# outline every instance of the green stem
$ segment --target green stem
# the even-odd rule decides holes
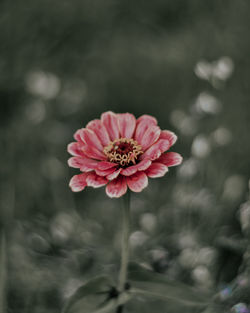
[[[129,257],[129,240],[130,210],[130,195],[129,190],[124,197],[123,213],[122,220],[122,241],[121,262],[120,272],[119,276],[118,289],[120,292],[124,291],[127,278],[127,269]]]

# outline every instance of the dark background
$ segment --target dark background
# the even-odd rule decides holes
[[[172,1],[116,1],[112,0],[98,1],[73,0],[69,1],[26,0],[22,1],[0,1],[0,134],[1,154],[0,181],[1,228],[5,230],[7,241],[6,289],[9,312],[59,312],[64,302],[77,286],[91,277],[103,272],[113,274],[119,267],[119,224],[121,200],[109,200],[103,189],[86,189],[78,194],[73,194],[68,187],[69,178],[78,172],[67,167],[68,154],[66,148],[76,129],[84,127],[89,120],[97,118],[105,111],[130,112],[136,115],[151,114],[157,118],[162,129],[172,129],[178,136],[178,141],[173,150],[183,154],[184,162],[180,168],[172,168],[164,178],[150,181],[149,187],[141,193],[132,195],[132,259],[150,265],[155,270],[192,285],[216,292],[235,278],[241,267],[244,249],[228,247],[223,238],[232,238],[239,247],[243,237],[239,206],[248,198],[250,107],[250,61],[249,52],[250,4],[248,0]],[[163,303],[151,303],[151,307],[144,304],[146,312],[162,312]],[[134,303],[127,312],[138,312],[138,307]],[[181,312],[177,305],[170,308],[172,312]]]

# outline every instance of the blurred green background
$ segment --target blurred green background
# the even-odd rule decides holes
[[[121,200],[109,200],[103,189],[87,189],[78,194],[73,194],[68,187],[69,178],[78,172],[67,167],[68,154],[66,148],[76,129],[84,127],[90,119],[98,118],[103,111],[130,112],[136,115],[151,114],[157,118],[162,129],[170,129],[178,135],[178,141],[173,150],[184,155],[184,164],[178,168],[172,168],[164,178],[150,181],[149,187],[140,194],[132,196],[132,225],[131,234],[132,258],[172,278],[215,293],[236,278],[242,267],[242,260],[246,247],[241,205],[248,198],[250,114],[250,57],[249,53],[250,3],[246,0],[220,0],[200,1],[196,0],[114,1],[87,0],[55,1],[42,0],[8,1],[0,2],[0,130],[1,160],[0,203],[1,209],[0,224],[6,235],[6,264],[1,266],[6,277],[5,292],[8,312],[27,313],[60,312],[62,305],[77,287],[91,277],[104,272],[111,274],[118,270],[120,249],[120,214]],[[164,312],[165,304],[152,302],[148,305],[143,299],[139,305],[146,312]],[[127,312],[139,312],[138,303],[129,306]],[[177,303],[171,307],[171,312],[182,312]],[[247,300],[230,301],[229,306]]]

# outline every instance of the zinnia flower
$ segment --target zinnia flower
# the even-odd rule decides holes
[[[85,128],[77,130],[74,136],[76,142],[68,144],[68,152],[73,156],[68,161],[69,166],[80,169],[81,174],[73,176],[70,181],[69,185],[74,192],[82,191],[86,186],[97,188],[106,185],[106,192],[108,196],[118,198],[125,194],[128,188],[134,192],[141,192],[148,184],[148,177],[153,178],[164,176],[168,172],[168,167],[178,165],[182,162],[182,158],[178,153],[172,152],[164,153],[176,142],[177,137],[173,132],[160,129],[155,118],[149,115],[143,115],[137,119],[132,114],[128,113],[116,114],[110,111],[102,114],[100,119],[96,119],[89,122]]]

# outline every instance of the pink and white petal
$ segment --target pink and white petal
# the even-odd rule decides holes
[[[175,152],[169,152],[161,155],[160,157],[157,161],[162,163],[169,167],[173,166],[177,166],[177,165],[181,164],[183,159],[181,155]]]
[[[168,167],[162,163],[154,162],[145,172],[148,177],[152,178],[156,178],[164,176],[168,171]]]
[[[173,146],[177,140],[177,138],[176,134],[168,130],[162,130],[159,138],[162,139],[166,139],[170,142],[170,146]]]
[[[141,155],[141,159],[143,159],[147,158],[148,159],[155,160],[159,158],[163,152],[169,149],[170,145],[169,141],[165,139],[160,139],[155,143]]]
[[[152,125],[154,126],[149,127],[143,135],[140,143],[144,151],[157,141],[161,133],[160,127]]]
[[[98,169],[102,170],[106,170],[114,167],[116,167],[119,165],[116,163],[114,163],[106,161],[101,161],[98,165]]]
[[[103,186],[107,184],[108,182],[108,181],[105,177],[99,176],[94,172],[90,172],[92,173],[89,173],[86,179],[87,186],[95,188],[98,188]]]
[[[105,177],[109,180],[112,180],[118,177],[122,169],[123,168],[119,168],[119,169],[108,175]]]
[[[79,168],[81,171],[86,172],[92,171],[96,168],[97,168],[99,162],[88,158],[78,157],[71,157],[68,161],[68,165],[71,167],[75,168]]]
[[[69,144],[68,143],[67,150],[71,155],[76,156],[84,156],[83,150],[82,149],[84,145],[82,143],[78,142],[73,142]]]
[[[142,121],[147,121],[149,123],[153,125],[157,125],[158,123],[156,118],[150,115],[145,114],[141,116],[137,119],[137,124],[141,122]]]
[[[80,134],[82,129],[78,129],[74,134],[73,136],[76,141],[81,142],[82,142],[82,140]]]
[[[115,172],[116,170],[116,168],[112,167],[114,168],[110,168],[105,170],[101,170],[97,168],[95,170],[96,174],[100,176],[107,176]]]
[[[145,160],[139,161],[141,162],[137,164],[126,168],[124,169],[122,169],[121,174],[125,176],[130,176],[137,172],[138,171],[142,171],[147,169],[151,164],[152,163],[151,160],[147,159],[143,159]]]
[[[118,198],[122,196],[126,193],[127,189],[127,185],[125,177],[121,176],[117,176],[119,177],[115,179],[111,181],[110,181],[106,187],[106,194],[111,198]]]
[[[148,186],[148,179],[147,175],[143,172],[138,172],[128,177],[126,177],[127,183],[127,184],[130,189],[131,190],[135,192],[140,192],[145,188]]]
[[[149,127],[156,126],[157,124],[157,120],[154,118],[148,115],[142,115],[137,121],[137,123],[135,133],[135,140],[139,143],[141,143],[142,138],[144,134]]]
[[[111,141],[108,133],[105,127],[101,121],[97,119],[89,122],[86,127],[88,129],[90,129],[95,132],[95,133],[101,142],[104,147],[108,145],[110,141]]]
[[[74,175],[71,179],[69,185],[73,192],[79,192],[83,190],[87,185],[86,181],[87,173],[82,173],[84,174]]]
[[[93,130],[85,128],[84,128],[80,131],[80,135],[83,142],[87,144],[86,145],[90,146],[100,151],[103,151],[103,146],[97,136]]]
[[[101,115],[101,120],[107,131],[111,140],[113,141],[120,138],[119,133],[119,131],[118,118],[116,114],[110,111],[106,112]]]
[[[129,113],[120,113],[122,114],[117,114],[118,118],[119,127],[120,135],[122,138],[132,138],[132,136],[133,136],[136,124],[136,119],[134,115]]]
[[[106,160],[106,155],[105,157],[104,153],[97,149],[89,145],[84,145],[83,150],[84,153],[87,157],[98,160],[102,160],[102,161]]]

